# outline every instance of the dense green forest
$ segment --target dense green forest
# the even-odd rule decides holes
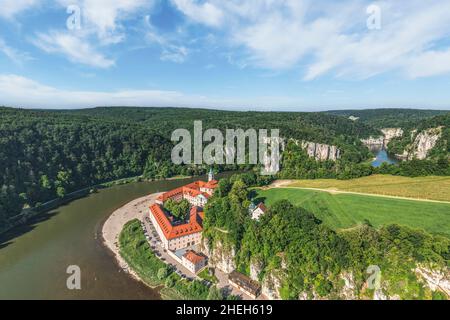
[[[173,144],[170,140],[171,132],[178,128],[192,128],[194,120],[203,120],[204,128],[279,128],[282,135],[302,139],[312,139],[316,141],[337,143],[343,150],[351,150],[359,160],[366,156],[367,151],[358,141],[358,137],[372,134],[376,131],[363,124],[355,124],[348,120],[333,116],[315,113],[285,113],[233,112],[196,109],[158,108],[99,108],[83,110],[59,111],[0,108],[0,224],[21,212],[23,208],[37,206],[49,200],[64,196],[70,192],[112,180],[142,175],[146,178],[165,178],[177,175],[195,175],[204,173],[208,168],[200,166],[176,166],[171,163],[170,157]],[[217,169],[248,169],[249,167],[231,166]]]
[[[378,265],[382,270],[385,289],[390,295],[398,295],[404,299],[417,299],[432,298],[430,291],[423,288],[413,271],[417,264],[433,265],[443,267],[450,267],[450,239],[440,236],[433,236],[422,231],[396,225],[386,225],[377,230],[367,221],[359,227],[336,232],[326,226],[312,214],[301,208],[295,207],[286,199],[272,205],[267,213],[258,221],[252,220],[247,209],[254,196],[245,177],[236,175],[229,179],[222,179],[215,196],[205,209],[204,234],[212,247],[219,241],[222,248],[235,249],[235,262],[241,272],[250,275],[250,263],[261,266],[260,281],[269,273],[278,274],[282,279],[281,296],[285,299],[297,299],[301,293],[306,293],[310,299],[315,295],[319,297],[341,298],[340,293],[344,283],[340,276],[343,272],[352,272],[356,287],[356,294],[361,298],[368,297],[371,293],[363,289],[363,284],[367,278],[366,268],[370,265]]]
[[[409,130],[416,127],[424,120],[448,113],[448,111],[442,110],[430,110],[408,109],[369,109],[365,110],[345,110],[329,111],[326,113],[330,114],[345,117],[347,118],[351,116],[359,118],[355,122],[361,122],[377,129],[390,128],[401,128]]]
[[[177,175],[196,175],[205,173],[208,167],[188,165],[176,166],[169,160],[174,143],[169,139],[174,129],[181,128],[192,129],[194,120],[202,120],[204,129],[212,128],[227,129],[280,129],[281,137],[335,145],[341,150],[341,157],[337,162],[329,161],[319,162],[309,158],[305,151],[293,143],[288,143],[283,155],[282,168],[279,178],[335,178],[346,179],[368,175],[377,171],[366,162],[373,156],[359,139],[381,134],[373,123],[361,121],[352,121],[343,116],[324,113],[280,112],[242,112],[196,109],[170,108],[139,108],[111,107],[77,110],[27,110],[0,107],[0,229],[8,219],[20,213],[23,208],[34,207],[53,199],[64,196],[71,192],[113,180],[138,176],[148,179],[166,178]],[[407,175],[448,174],[448,161],[444,161],[440,161],[403,163],[399,167],[387,166],[382,168],[382,172]],[[249,170],[252,166],[215,166],[215,170]],[[412,110],[410,119],[421,118],[435,113],[419,111],[415,117]],[[436,118],[430,118],[424,126],[432,125]],[[381,111],[382,116],[388,111]]]

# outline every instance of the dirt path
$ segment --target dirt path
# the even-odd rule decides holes
[[[108,218],[103,225],[102,230],[103,241],[105,246],[114,253],[115,258],[121,268],[123,269],[136,279],[140,280],[136,273],[130,268],[120,254],[119,249],[118,237],[125,224],[131,220],[136,219],[143,221],[144,216],[148,212],[148,208],[155,200],[159,194],[152,194],[134,200],[113,212]]]
[[[394,199],[415,201],[435,203],[450,204],[450,201],[445,201],[425,199],[405,197],[399,196],[386,195],[370,193],[365,193],[349,191],[345,191],[336,189],[323,189],[319,188],[297,187],[290,187],[288,186],[296,181],[294,180],[280,180],[275,182],[269,186],[269,189],[274,188],[295,189],[306,190],[326,192],[333,194],[349,194],[365,196],[378,197]]]

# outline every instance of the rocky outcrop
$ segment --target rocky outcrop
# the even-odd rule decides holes
[[[379,146],[380,147],[386,148],[390,141],[395,138],[400,137],[402,137],[404,133],[403,129],[399,128],[387,128],[383,129],[380,129],[384,136],[374,137],[370,137],[367,139],[361,139],[362,143],[370,148],[371,147]]]
[[[259,276],[263,269],[263,264],[259,261],[252,261],[250,264],[250,275],[251,279],[256,280],[254,281],[259,281]]]
[[[369,147],[378,146],[383,147],[384,145],[384,137],[380,136],[381,137],[370,137],[366,139],[361,139],[361,142],[365,145]]]
[[[450,298],[450,272],[446,271],[438,270],[431,270],[423,266],[418,266],[415,270],[416,274],[425,280],[428,286],[433,292],[438,290],[444,292]]]
[[[271,271],[266,274],[263,280],[262,287],[262,294],[266,296],[269,300],[281,300],[280,290],[282,283],[282,277],[280,273],[281,272]]]
[[[340,149],[336,146],[306,141],[302,141],[300,142],[296,141],[296,144],[301,146],[307,153],[310,157],[314,158],[319,161],[323,161],[328,160],[335,161],[339,159],[341,154]]]
[[[404,133],[403,129],[399,128],[386,128],[381,130],[384,136],[385,143],[386,147],[387,145],[391,140],[395,138],[402,137]]]
[[[438,141],[442,135],[442,131],[443,127],[436,128],[431,128],[423,131],[417,134],[415,138],[413,143],[408,146],[405,151],[400,155],[396,155],[399,157],[406,160],[410,160],[415,159],[422,160],[426,159],[429,153],[436,145]]]
[[[352,300],[356,299],[355,293],[356,291],[356,285],[354,279],[353,273],[349,272],[343,272],[340,276],[343,281],[344,281],[344,285],[340,293],[343,299],[348,300]]]
[[[202,252],[208,257],[208,262],[209,266],[217,268],[222,271],[226,273],[230,273],[236,269],[235,256],[235,252],[234,248],[229,249],[224,247],[222,243],[217,241],[212,248],[209,242],[205,237],[202,241],[200,248]]]

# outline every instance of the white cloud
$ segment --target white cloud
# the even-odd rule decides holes
[[[81,15],[81,30],[72,30],[62,29],[45,32],[36,33],[34,38],[31,39],[32,43],[41,49],[48,53],[55,53],[63,55],[72,62],[100,68],[108,68],[115,65],[115,60],[106,56],[102,51],[110,46],[124,41],[126,37],[126,33],[124,23],[127,19],[133,18],[144,10],[152,7],[154,0],[117,0],[113,1],[107,0],[54,0],[61,8],[67,8],[74,5],[79,6]]]
[[[63,90],[53,87],[45,85],[28,78],[12,74],[0,74],[0,89],[1,105],[7,105],[40,108],[73,108],[103,106],[192,106],[198,104],[204,104],[205,98],[201,96],[185,95],[175,91],[149,90],[123,90],[111,92],[89,91],[79,91]]]
[[[416,78],[427,77],[435,75],[440,75],[450,73],[450,49],[443,51],[429,51],[411,59],[408,61],[407,74],[412,78]]]
[[[19,51],[17,49],[13,48],[6,44],[6,43],[1,37],[0,40],[0,52],[1,52],[5,55],[11,60],[18,65],[22,66],[24,62],[32,59],[30,55],[28,53]]]
[[[242,110],[242,108],[250,110],[269,110],[277,106],[286,107],[298,107],[301,100],[297,98],[258,95],[258,97],[252,97],[235,99],[188,94],[176,91],[164,90],[132,90],[134,89],[111,91],[86,91],[61,89],[43,84],[23,76],[12,74],[0,74],[0,105],[31,108],[83,108],[101,106],[121,106],[188,107],[221,108]]]
[[[304,80],[312,80],[326,74],[351,78],[365,78],[394,70],[410,77],[424,77],[448,73],[450,68],[450,59],[448,59],[448,44],[437,51],[434,47],[441,41],[446,41],[450,33],[450,2],[438,0],[411,0],[406,7],[402,1],[376,1],[381,8],[382,20],[382,30],[368,30],[366,23],[368,17],[366,9],[373,1],[342,0],[342,1],[250,0],[243,2],[239,0],[204,0],[201,5],[196,0],[172,0],[183,13],[194,22],[217,28],[226,35],[225,42],[236,50],[242,49],[245,53],[242,64],[274,70],[282,70],[295,68],[302,69]],[[214,8],[214,14],[206,15],[200,8]],[[440,63],[433,63],[431,68],[427,67],[431,59],[437,59]]]
[[[160,58],[163,61],[168,61],[176,63],[183,63],[186,59],[189,53],[189,51],[185,46],[176,44],[170,39],[159,34],[158,33],[153,26],[150,20],[150,16],[145,16],[145,22],[148,29],[146,36],[146,39],[152,44],[156,44],[160,46],[162,50]]]
[[[82,28],[85,33],[95,33],[104,44],[108,44],[117,43],[123,41],[126,36],[126,32],[124,32],[124,27],[123,22],[128,19],[140,14],[144,17],[154,4],[154,0],[72,0],[57,0],[59,4],[65,7],[72,5],[77,5],[81,8],[82,22]]]
[[[1,2],[0,17],[4,18],[9,19],[13,18],[16,15],[22,12],[30,9],[40,4],[40,0],[2,0]]]
[[[198,1],[192,0],[172,0],[176,7],[185,14],[193,20],[210,26],[218,26],[222,24],[223,20],[223,13],[214,3],[208,2],[198,3]]]
[[[114,60],[107,58],[95,49],[89,42],[70,33],[53,31],[47,34],[42,33],[38,33],[33,41],[34,44],[41,49],[49,53],[57,53],[62,54],[68,58],[71,62],[79,63],[93,67],[104,68],[109,68],[115,64]]]

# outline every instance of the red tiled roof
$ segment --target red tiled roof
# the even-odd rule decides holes
[[[204,188],[213,189],[215,189],[218,185],[218,181],[214,180],[212,180],[208,182],[204,185]]]
[[[169,240],[188,235],[200,232],[202,231],[203,212],[201,212],[200,208],[196,207],[191,208],[189,222],[184,224],[180,225],[173,226],[170,220],[165,213],[161,205],[157,204],[153,204],[150,208],[150,214],[152,214],[159,225],[165,236],[167,240]]]
[[[197,264],[204,260],[205,258],[203,255],[197,254],[195,251],[189,250],[182,256],[191,262],[196,265]]]
[[[192,197],[196,197],[201,194],[208,198],[210,196],[205,193],[203,193],[199,190],[202,188],[210,189],[214,189],[218,186],[218,181],[214,180],[209,182],[197,181],[193,182],[185,186],[174,189],[163,194],[158,197],[157,200],[164,202],[171,198],[177,197],[178,196],[182,196],[186,194],[190,195]]]
[[[267,207],[263,204],[265,203],[259,203],[257,207],[259,208],[264,212],[268,211],[267,210]]]

